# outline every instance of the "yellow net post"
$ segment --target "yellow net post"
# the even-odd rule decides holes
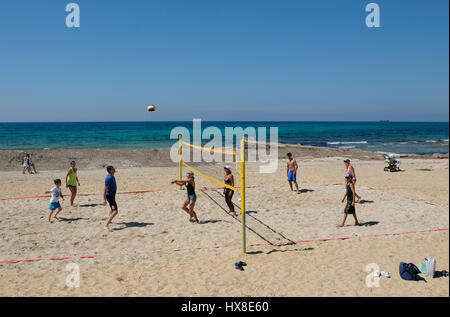
[[[245,192],[245,141],[246,140],[242,139],[240,144],[241,150],[241,175],[240,173],[241,179],[241,213],[242,235],[242,241],[243,245],[242,248],[243,254],[246,254],[246,230],[245,215],[246,211]]]
[[[179,180],[182,180],[182,136],[180,133],[179,138]],[[182,188],[182,186],[180,186],[180,191]]]

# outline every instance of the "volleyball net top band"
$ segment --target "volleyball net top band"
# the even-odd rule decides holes
[[[237,152],[236,151],[208,148],[191,144],[180,140],[180,152],[179,150],[180,163],[193,172],[219,185],[237,192],[239,188],[238,183],[239,185],[239,172],[238,165]],[[209,152],[232,155],[234,159],[235,163],[236,178],[235,179],[235,186],[232,186],[205,174],[199,171],[186,163],[182,158],[182,145],[189,147],[193,149]],[[180,164],[180,180],[182,177],[182,167]]]

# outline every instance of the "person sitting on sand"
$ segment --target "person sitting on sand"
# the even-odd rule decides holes
[[[355,226],[360,224],[359,223],[356,215],[355,204],[355,197],[356,195],[353,184],[352,179],[349,175],[345,177],[346,185],[346,192],[342,200],[342,203],[344,203],[346,197],[347,199],[347,203],[344,210],[344,218],[342,223],[339,227],[343,227],[345,223],[348,214],[352,214],[355,220]]]
[[[106,206],[107,202],[109,203],[111,210],[109,214],[109,218],[104,228],[105,230],[110,231],[109,225],[111,224],[113,219],[118,213],[118,209],[117,204],[115,198],[117,190],[117,186],[116,181],[114,176],[116,172],[114,166],[107,166],[106,170],[107,170],[108,174],[105,179],[104,198],[104,205]]]
[[[297,175],[298,165],[295,159],[293,159],[292,153],[287,153],[287,176],[289,184],[291,191],[293,191],[293,187],[292,183],[294,183],[298,194],[300,194],[296,178]]]
[[[66,186],[71,192],[70,206],[74,206],[74,201],[77,194],[77,186],[80,186],[80,183],[78,179],[77,174],[76,162],[72,161],[70,164],[70,167],[66,176]]]
[[[199,221],[195,212],[194,211],[194,207],[196,202],[195,183],[194,175],[192,171],[190,171],[186,174],[187,180],[175,180],[170,183],[172,184],[176,184],[179,186],[186,186],[187,192],[187,197],[182,206],[181,209],[188,213],[190,217],[189,221],[192,222],[199,223]]]
[[[53,213],[57,208],[58,210],[53,217],[56,219],[60,219],[56,216],[62,211],[62,208],[59,202],[59,197],[61,197],[64,201],[64,197],[62,193],[61,186],[61,180],[59,179],[55,179],[54,182],[55,186],[49,191],[44,193],[48,194],[52,194],[50,202],[50,205],[49,210],[50,208],[49,222],[51,222],[51,218]]]
[[[229,209],[229,214],[234,215],[232,216],[237,216],[237,215],[234,208],[234,204],[232,203],[232,199],[234,192],[235,191],[229,188],[225,187],[224,188],[224,193],[226,204],[228,205]],[[230,186],[234,187],[234,178],[231,171],[230,166],[228,166],[228,165],[224,167],[225,174],[224,179],[224,183]]]
[[[348,175],[352,180],[353,185],[355,188],[356,184],[356,176],[354,168],[350,163],[350,161],[349,159],[345,159],[344,162],[346,169],[345,174],[346,178]],[[355,194],[357,199],[358,199],[357,203],[361,201],[361,197],[356,193]]]
[[[29,154],[26,154],[23,160],[24,160],[23,169],[23,174],[25,174],[25,171],[28,171],[29,174],[33,174],[30,167],[30,161]]]

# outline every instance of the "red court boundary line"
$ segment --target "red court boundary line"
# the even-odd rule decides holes
[[[0,198],[0,201],[9,200],[15,200],[30,199],[47,198],[51,198],[51,195],[43,195],[45,196],[40,196],[20,197]],[[121,195],[126,194],[140,194],[149,193],[164,192],[168,192],[170,191],[152,190],[141,190],[143,191],[138,191],[122,192],[116,193]],[[223,189],[223,187],[214,187],[208,188],[210,187],[203,187],[202,190],[214,190]],[[89,196],[100,196],[103,194],[95,194],[91,193],[93,194],[77,194],[77,196],[84,196],[82,197]],[[248,186],[245,188],[255,188],[258,186]],[[65,195],[63,196],[71,197],[71,195]]]
[[[110,255],[109,254],[103,255],[102,254],[81,256],[56,257],[45,259],[46,258],[15,260],[10,260],[0,261],[0,264],[7,264],[24,263],[44,261],[58,261],[72,259],[72,260],[81,259],[90,259],[98,257],[123,256],[130,255],[137,255],[157,253],[172,253],[186,251],[192,251],[212,249],[220,249],[232,247],[234,245],[219,245],[212,247],[201,247],[180,249],[162,250],[136,251],[132,253],[123,252]],[[272,245],[268,243],[256,244],[251,244],[250,247],[263,246],[275,246],[279,247],[286,246],[290,246],[302,243],[317,242],[324,242],[336,240],[339,241],[347,240],[357,238],[365,238],[382,237],[400,235],[424,233],[443,231],[448,231],[450,228],[441,228],[435,229],[423,230],[399,233],[377,234],[362,236],[327,238],[296,241],[292,243],[288,243],[281,245]]]

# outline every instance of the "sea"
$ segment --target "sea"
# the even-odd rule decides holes
[[[268,135],[270,127],[278,127],[278,143],[295,144],[334,148],[354,148],[373,151],[407,154],[422,154],[449,153],[449,122],[443,122],[278,122],[234,121],[230,122],[218,121],[201,121],[202,130],[208,127],[216,127],[221,130],[224,137],[226,127],[240,127],[244,128],[253,127],[266,127]],[[190,130],[192,136],[193,122],[174,121],[170,122],[82,122],[40,123],[0,123],[0,150],[33,150],[70,148],[75,149],[125,149],[130,150],[141,149],[162,148],[171,146],[178,140],[170,139],[172,129],[176,127],[184,127]],[[208,139],[202,141],[207,143]]]

